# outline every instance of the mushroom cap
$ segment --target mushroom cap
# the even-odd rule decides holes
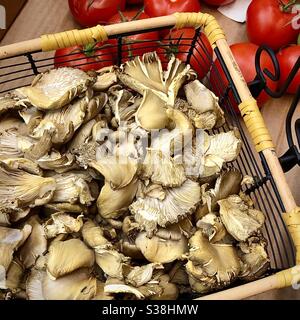
[[[54,69],[39,75],[36,77],[31,86],[16,89],[16,93],[29,101],[32,105],[41,110],[52,110],[61,108],[72,100],[77,95],[87,90],[87,88],[91,83],[95,82],[95,78],[78,69],[63,67],[62,68]]]
[[[263,226],[265,219],[264,215],[261,211],[249,208],[245,203],[239,196],[235,195],[230,195],[227,199],[219,200],[218,203],[220,207],[220,217],[228,232],[232,236],[238,241],[245,241],[252,235],[258,231]]]
[[[74,271],[81,268],[88,267],[92,267],[94,263],[95,259],[94,252],[87,247],[81,240],[77,239],[69,239],[71,240],[61,241],[59,240],[52,242],[49,248],[49,254],[47,262],[47,273],[50,278],[56,279]]]
[[[165,227],[166,225],[175,223],[194,212],[200,200],[200,187],[198,183],[187,179],[180,187],[167,189],[165,198],[161,200],[147,196],[143,199],[139,198],[128,207],[134,216],[137,223],[139,223],[141,229],[145,229],[150,236],[157,228],[157,226]]]

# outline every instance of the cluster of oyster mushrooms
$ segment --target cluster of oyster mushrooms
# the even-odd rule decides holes
[[[36,77],[31,86],[20,88],[0,98],[0,298],[54,299],[176,299],[184,295],[193,296],[224,288],[238,279],[248,281],[262,276],[269,266],[266,243],[261,231],[265,220],[263,213],[253,208],[253,203],[241,190],[241,186],[251,180],[234,169],[225,169],[226,164],[237,158],[241,148],[241,142],[237,129],[212,135],[211,129],[221,127],[225,121],[224,114],[218,103],[218,98],[201,83],[190,66],[172,57],[165,72],[156,53],[148,53],[118,67],[114,66],[90,73],[71,68],[54,69]]]

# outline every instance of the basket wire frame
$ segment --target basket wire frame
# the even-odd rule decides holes
[[[214,84],[208,74],[201,80],[208,88],[212,89],[212,85],[226,116],[226,122],[224,126],[218,129],[214,129],[211,133],[225,132],[236,126],[239,130],[243,143],[240,155],[236,161],[227,164],[228,168],[237,168],[242,174],[254,177],[255,185],[248,189],[244,188],[245,192],[250,195],[256,207],[266,214],[266,223],[262,231],[268,242],[268,251],[271,261],[271,269],[275,271],[295,266],[294,247],[288,231],[282,218],[281,214],[285,209],[266,161],[262,153],[258,154],[249,142],[249,138],[241,118],[235,111],[232,102],[232,96],[238,105],[241,101],[234,84],[218,49],[214,49],[215,57],[219,62],[230,85],[225,84],[215,63],[199,35],[201,31],[199,27],[192,39],[184,37],[170,39],[175,42],[182,40],[186,49],[186,41],[190,42],[189,50],[178,50],[178,54],[186,54],[186,63],[190,62],[192,56],[201,68],[205,62],[210,61],[210,72],[214,72]],[[0,59],[0,94],[4,94],[21,86],[30,85],[34,76],[49,69],[54,66],[53,53],[31,52],[33,53]],[[124,38],[138,32],[133,32],[111,37],[117,40],[111,47],[117,55],[115,61],[100,58],[106,54],[96,49],[93,57],[97,57],[100,61],[119,65],[125,62],[127,56],[132,54],[131,59],[135,56],[135,51],[142,49],[134,47],[134,43],[127,42],[124,46]],[[154,51],[157,47],[158,41],[150,40],[143,40],[143,51]],[[69,59],[79,52],[59,56],[66,57],[79,67],[87,63],[80,58]],[[146,32],[164,29],[160,28],[144,31]],[[168,46],[160,42],[159,46]],[[201,52],[197,49],[201,47]]]

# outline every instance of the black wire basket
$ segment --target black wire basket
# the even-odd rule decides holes
[[[256,153],[242,118],[235,110],[234,103],[238,105],[242,102],[239,93],[218,47],[214,47],[214,58],[207,52],[207,48],[200,35],[202,29],[198,27],[192,38],[181,37],[169,39],[176,44],[181,41],[190,42],[188,50],[178,50],[176,54],[186,54],[186,63],[190,63],[192,57],[194,63],[198,62],[198,67],[202,69],[204,61],[209,63],[209,72],[202,80],[203,84],[214,91],[219,98],[219,102],[226,115],[226,122],[221,128],[212,130],[212,133],[225,132],[236,126],[239,130],[243,143],[240,154],[237,160],[226,165],[230,168],[237,168],[242,174],[253,176],[255,183],[251,188],[244,187],[244,191],[249,194],[257,208],[264,212],[267,218],[263,231],[264,235],[268,242],[268,253],[271,260],[271,273],[295,266],[295,255],[293,242],[281,214],[286,211],[284,204],[270,170],[266,159],[262,152]],[[54,52],[48,52],[33,51],[0,59],[0,93],[3,94],[21,86],[30,85],[32,80],[36,75],[54,67]],[[95,48],[93,57],[104,63],[121,65],[124,61],[130,50],[130,58],[134,58],[136,54],[134,45],[129,49],[130,45],[134,44],[127,37],[143,32],[158,30],[160,31],[173,25],[165,27],[159,27],[142,31],[126,32],[109,36],[109,39],[117,39],[110,44],[116,55],[113,61],[102,59],[103,54],[99,53],[101,49]],[[159,39],[142,41],[144,51],[154,51],[165,46]],[[73,58],[78,52],[61,56],[73,62],[78,67],[85,65],[81,58]],[[229,83],[225,83],[224,78],[220,73],[220,69],[216,67],[217,60]],[[214,72],[214,83],[211,82],[210,73]],[[88,63],[92,65],[93,61]]]

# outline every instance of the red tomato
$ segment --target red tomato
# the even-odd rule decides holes
[[[282,86],[285,82],[292,69],[300,55],[300,45],[294,45],[296,46],[292,46],[282,49],[277,55],[278,60],[280,67],[280,75],[279,86]],[[287,92],[293,94],[295,94],[300,84],[300,70],[298,70],[298,71],[292,82],[288,88]]]
[[[216,6],[220,6],[229,4],[235,1],[236,0],[202,0],[206,3],[210,5]]]
[[[158,1],[156,0],[144,0],[145,11],[149,16],[154,17],[168,15],[172,14],[176,12],[199,12],[201,9],[200,4],[198,0],[162,0]]]
[[[120,10],[125,10],[125,0],[68,0],[70,10],[73,16],[78,23],[83,26],[88,27],[94,26],[98,24],[104,24],[115,14]]]
[[[255,62],[255,57],[258,46],[254,44],[250,43],[240,43],[229,46],[236,61],[239,66],[244,77],[247,83],[253,81],[256,75]],[[210,76],[210,80],[213,91],[219,96],[225,92],[223,86],[227,87],[228,83],[227,79],[218,60],[215,60],[215,67],[212,68]],[[261,56],[261,66],[262,70],[266,68],[274,74],[274,69],[273,64],[271,59],[266,52],[263,52]],[[261,107],[269,98],[269,97],[264,91],[260,93],[257,99],[258,105]],[[238,106],[233,96],[232,91],[230,91],[230,101],[237,113],[239,113]],[[277,83],[271,80],[266,77],[268,87],[275,91],[277,87]],[[219,83],[222,81],[222,84]]]
[[[131,5],[136,5],[143,4],[143,0],[126,0],[126,4]]]
[[[147,52],[155,51],[158,46],[159,34],[157,31],[150,31],[152,32],[140,33],[135,35],[129,36],[123,38],[123,43],[122,48],[123,50],[122,55],[123,59],[128,59],[133,56],[142,55]],[[129,11],[120,12],[112,17],[109,21],[110,24],[113,24],[122,22],[150,18],[146,13],[136,10],[127,10]],[[117,40],[113,39],[111,41],[112,44],[117,45]],[[114,48],[114,54],[117,55],[117,50]]]
[[[96,44],[95,46],[91,44],[84,47],[82,46],[75,46],[63,49],[56,50],[54,60],[54,64],[56,68],[61,67],[72,67],[80,69],[85,71],[92,70],[97,70],[103,67],[113,65],[113,57],[111,49],[106,45]]]
[[[247,10],[247,32],[249,41],[259,45],[265,44],[275,50],[292,43],[295,43],[299,32],[298,28],[293,28],[292,21],[296,17],[296,13],[290,13],[291,7],[288,9],[283,9],[283,6],[279,0],[253,0]]]
[[[195,32],[195,28],[182,28],[184,29],[172,30],[169,35],[164,38],[160,47],[157,51],[162,61],[164,68],[166,65],[168,60],[168,56],[173,53],[176,57],[185,62],[188,56],[188,53],[190,49]],[[202,33],[200,33],[200,37],[196,43],[190,60],[190,64],[195,71],[197,72],[200,79],[206,75],[210,68],[212,61],[213,51],[211,46],[206,36]]]
[[[144,0],[144,2],[145,12],[151,17],[156,17],[160,16],[169,15],[178,12],[198,12],[202,9],[200,5],[199,0]],[[166,36],[168,34],[168,30],[161,30],[160,33],[162,37]]]

